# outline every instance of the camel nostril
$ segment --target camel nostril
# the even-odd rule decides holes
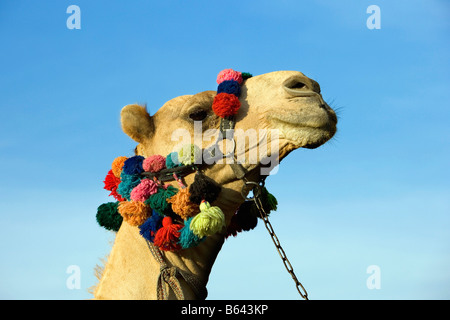
[[[305,88],[306,86],[306,84],[305,84],[299,80],[293,79],[291,81],[287,81],[284,85],[285,88],[293,90],[300,90]]]
[[[282,85],[284,90],[291,96],[304,96],[305,92],[311,91],[308,87],[307,82],[303,81],[302,80],[301,78],[297,77],[292,77],[288,79]]]
[[[285,86],[291,89],[303,89],[306,85],[303,83],[299,81],[295,81]]]

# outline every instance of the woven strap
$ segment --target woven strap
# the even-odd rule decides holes
[[[183,271],[174,266],[171,267],[166,264],[160,250],[150,242],[146,241],[151,253],[160,265],[160,274],[157,283],[157,300],[169,300],[169,292],[164,284],[164,282],[168,284],[169,288],[173,291],[178,300],[184,300],[185,298],[179,281],[177,276],[181,276],[195,293],[197,299],[205,299],[207,295],[207,289],[196,276],[189,272]]]

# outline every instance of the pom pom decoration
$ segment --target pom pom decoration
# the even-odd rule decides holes
[[[239,99],[234,94],[224,93],[225,92],[217,94],[214,98],[212,108],[215,114],[220,117],[224,118],[229,117],[236,115],[241,105]]]
[[[250,78],[254,76],[250,73],[246,72],[242,72],[241,75],[242,76],[243,80],[248,80],[246,79]]]
[[[114,175],[119,179],[123,168],[124,162],[128,159],[126,158],[128,157],[122,156],[114,159],[112,163],[112,171]]]
[[[145,202],[148,205],[154,210],[158,213],[163,216],[168,214],[171,207],[167,200],[168,199],[175,195],[178,191],[178,189],[174,187],[169,185],[167,189],[159,188],[157,192],[149,197]]]
[[[271,211],[276,211],[277,209],[277,205],[278,203],[276,198],[270,193],[268,191],[264,186],[261,190],[261,194],[260,198],[262,207],[264,211],[267,215],[269,215]],[[252,200],[251,205],[248,210],[251,210],[256,217],[261,218],[255,203]],[[246,205],[245,201],[243,205]]]
[[[123,168],[123,172],[128,175],[134,175],[139,174],[144,171],[142,165],[144,158],[143,156],[134,156],[127,159],[124,163]]]
[[[121,215],[117,212],[119,202],[109,202],[100,205],[97,210],[96,219],[99,225],[103,227],[108,230],[114,231],[118,231],[122,223],[123,219]]]
[[[155,235],[158,229],[162,228],[162,223],[163,217],[158,214],[157,212],[153,211],[153,213],[143,224],[139,226],[141,236],[142,236],[147,240],[153,242],[154,240]]]
[[[168,217],[164,217],[162,221],[162,226],[156,233],[154,239],[154,244],[162,250],[167,251],[175,251],[181,249],[181,245],[178,242],[180,235],[179,230],[184,226],[177,224],[173,224],[172,218]]]
[[[178,152],[178,161],[183,165],[188,165],[201,163],[201,159],[202,153],[201,149],[197,146],[193,144],[187,144],[189,145],[184,145]]]
[[[220,231],[225,225],[225,219],[224,215],[222,211],[219,207],[215,206],[211,206],[208,202],[204,201],[200,204],[200,213],[193,217],[192,221],[190,223],[190,228],[195,235],[202,237],[212,235]]]
[[[166,166],[166,160],[163,156],[159,155],[154,155],[145,159],[142,164],[144,171],[151,172],[155,173],[165,168]]]
[[[210,203],[214,202],[217,198],[221,190],[221,186],[216,183],[201,172],[197,172],[194,178],[194,182],[189,186],[190,197],[189,198],[192,203],[200,204],[203,199]]]
[[[134,187],[135,188],[139,184],[141,180],[140,176],[136,175],[128,175],[123,172],[122,171],[121,177],[121,181],[117,189],[118,194],[120,194],[124,199],[129,200],[130,200],[130,194]]]
[[[216,200],[221,190],[219,185],[199,171],[197,166],[188,169],[198,169],[193,182],[187,189],[182,179],[188,172],[182,168],[175,170],[161,170],[202,163],[202,149],[190,143],[165,157],[160,155],[153,155],[146,158],[140,155],[128,157],[122,156],[114,159],[104,181],[104,188],[118,201],[103,204],[98,207],[96,218],[99,225],[109,230],[118,231],[123,221],[139,228],[140,235],[145,239],[152,242],[162,250],[172,251],[194,247],[203,241],[206,237],[222,231],[225,227],[225,217],[221,209],[210,204]],[[231,69],[224,69],[217,76],[217,94],[214,98],[212,108],[217,116],[232,121],[240,108],[239,98],[243,81],[253,76],[251,74],[238,72]],[[259,213],[254,202],[245,202],[235,213],[226,229],[226,238],[239,232],[252,229],[256,226]],[[276,210],[277,200],[263,188],[260,200],[265,212]],[[173,179],[178,182],[180,190],[164,182]],[[227,130],[221,126],[221,130]]]
[[[172,211],[185,220],[188,218],[193,216],[199,212],[199,205],[194,203],[190,201],[190,194],[188,188],[184,188],[179,190],[176,194],[167,200],[167,202],[172,204]]]
[[[179,241],[178,242],[180,246],[181,244],[182,249],[185,249],[196,246],[202,241],[206,238],[205,237],[201,238],[194,234],[190,228],[190,224],[193,218],[191,217],[186,220],[185,221],[184,226],[180,231]]]
[[[176,167],[180,165],[180,163],[178,159],[178,153],[176,152],[171,152],[166,158],[166,168],[171,169]]]
[[[130,193],[130,199],[133,201],[139,201],[143,202],[147,200],[151,195],[156,193],[158,187],[156,183],[152,180],[148,179],[142,179],[139,184],[135,187],[133,189]]]
[[[243,81],[242,74],[241,72],[235,71],[232,69],[225,69],[221,71],[220,71],[218,75],[216,80],[218,84],[222,83],[223,81],[232,80],[236,81],[240,84],[242,84]]]
[[[219,84],[217,91],[218,95],[220,93],[225,93],[232,94],[238,97],[240,95],[241,91],[240,84],[236,81],[230,80],[226,80],[228,81],[223,81],[223,82]]]
[[[121,181],[120,179],[115,176],[112,170],[109,170],[109,171],[105,178],[104,183],[104,189],[105,189],[112,192],[108,195],[115,197],[114,198],[119,201],[124,201],[125,199],[119,194],[117,192],[118,187]]]
[[[237,236],[238,233],[242,231],[242,229],[239,225],[237,221],[237,216],[235,213],[232,217],[230,222],[228,226],[227,227],[225,238],[229,238],[227,237],[232,236],[234,237]]]
[[[133,226],[138,226],[144,223],[150,215],[150,209],[147,205],[142,202],[138,201],[124,201],[119,203],[118,207],[118,211],[123,218],[126,222]]]
[[[244,231],[248,231],[253,229],[257,226],[258,220],[257,216],[258,212],[255,205],[254,207],[254,201],[245,201],[239,208],[235,216],[234,216],[236,220],[235,221],[238,226]]]

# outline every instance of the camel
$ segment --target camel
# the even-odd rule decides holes
[[[260,162],[254,163],[244,162],[241,166],[245,173],[245,180],[238,176],[230,163],[217,161],[203,168],[203,174],[214,180],[221,188],[219,196],[212,204],[222,209],[225,227],[194,247],[176,251],[158,251],[164,262],[157,260],[148,242],[140,235],[138,227],[123,222],[117,232],[111,251],[99,278],[99,282],[93,291],[94,299],[158,299],[158,284],[166,293],[165,299],[179,299],[180,295],[170,288],[169,277],[177,281],[182,293],[181,297],[185,300],[206,298],[205,290],[213,264],[225,241],[227,227],[236,211],[244,201],[244,197],[250,193],[252,185],[247,181],[260,181],[262,166]],[[302,147],[312,149],[317,148],[332,138],[336,131],[337,118],[335,113],[322,98],[319,84],[298,71],[277,71],[246,78],[241,84],[239,97],[240,107],[234,118],[235,130],[262,130],[275,129],[278,135],[277,150],[272,147],[268,154],[275,154],[278,162],[294,150]],[[218,129],[222,120],[212,109],[214,98],[219,94],[215,91],[205,91],[196,94],[179,96],[165,103],[154,115],[150,116],[145,107],[137,104],[126,105],[121,112],[121,125],[124,132],[137,143],[135,154],[147,157],[154,155],[169,155],[180,142],[174,141],[173,133],[182,130],[194,136],[194,127],[199,125],[203,133],[210,129]],[[188,174],[181,179],[187,187],[193,183],[195,174]],[[201,149],[207,148],[215,138],[201,140]],[[241,153],[248,154],[254,146],[249,145]],[[169,181],[167,185],[177,186],[178,181]],[[270,140],[272,135],[268,134],[264,138]]]

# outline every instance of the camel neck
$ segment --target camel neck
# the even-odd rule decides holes
[[[140,236],[138,228],[124,223],[118,232],[107,263],[104,268],[102,277],[94,292],[95,299],[118,299],[122,300],[131,299],[135,300],[146,299],[156,300],[161,273],[161,264],[152,254],[145,239]],[[200,286],[206,286],[215,259],[223,244],[223,236],[218,236],[210,237],[200,245],[194,248],[177,252],[162,252],[162,256],[168,267],[175,267],[182,274],[193,275]],[[185,278],[177,276],[184,299],[192,300],[199,297]],[[177,296],[167,283],[163,283],[164,289],[168,294],[167,299],[177,299]]]

